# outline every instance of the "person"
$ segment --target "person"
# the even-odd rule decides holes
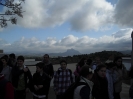
[[[79,73],[81,69],[81,67],[85,65],[86,63],[86,58],[82,57],[84,58],[81,58],[81,59],[76,66],[76,68],[74,72],[75,77],[75,81],[76,79],[79,75]]]
[[[100,57],[96,57],[94,63],[93,61],[92,69],[95,70],[99,64],[100,65],[102,63],[100,59]]]
[[[106,73],[106,75],[108,83],[108,89],[109,99],[114,99],[114,84],[117,80],[117,75],[116,77],[115,71],[117,67],[116,66],[113,62],[109,62],[111,63],[106,63],[107,68]]]
[[[130,81],[130,85],[132,85],[133,83],[133,65],[132,65],[129,70],[128,77],[129,75]]]
[[[48,75],[50,79],[49,80],[49,84],[47,86],[47,90],[46,99],[48,99],[49,90],[51,81],[52,77],[53,79],[54,72],[53,65],[50,61],[48,53],[47,55],[46,53],[43,57],[44,69],[43,67],[44,72]]]
[[[7,81],[11,81],[11,72],[12,68],[11,67],[7,65],[8,60],[7,59],[4,55],[2,58],[1,56],[1,60],[3,63],[3,67],[1,73],[4,74],[5,78]]]
[[[55,95],[56,93],[56,99],[61,99],[62,96],[68,87],[73,83],[72,72],[71,70],[67,68],[67,62],[65,60],[61,60],[60,62],[60,66],[62,67],[58,68],[58,69],[54,74],[54,82],[53,80]]]
[[[16,57],[14,53],[13,53],[9,54],[8,66],[9,65],[11,67],[15,66],[17,61],[16,62]]]
[[[88,58],[86,64],[91,67],[92,63],[92,59]]]
[[[127,71],[125,66],[124,65],[123,63],[122,65],[122,57],[118,56],[116,57],[115,57],[113,62],[116,64],[117,68],[115,73],[118,79],[117,80],[114,85],[115,90],[114,95],[114,99],[121,99],[120,94],[120,93],[122,90],[122,80],[127,78]]]
[[[78,83],[82,83],[80,82],[86,83],[86,85],[84,84],[85,85],[80,85],[75,88],[74,93],[73,99],[92,99],[92,95],[91,92],[92,94],[93,82],[91,80],[92,77],[94,72],[89,66],[84,66],[81,68],[80,75],[78,78],[79,78],[79,82],[77,78],[77,81]]]
[[[36,71],[33,75],[33,84],[34,88],[33,95],[33,99],[45,99],[46,98],[47,90],[46,90],[48,83],[49,78],[45,72],[43,72],[43,63],[41,62],[39,63],[37,63],[36,66]]]
[[[93,77],[91,78],[93,79],[91,79],[94,84],[92,91],[92,94],[93,98],[98,99],[109,99],[108,90],[108,82],[106,76],[106,65],[102,64],[101,64],[96,67]]]
[[[5,79],[3,74],[0,74],[0,99],[14,99],[14,89],[11,83],[12,82],[10,82]],[[0,66],[3,66],[3,63],[0,59]]]
[[[17,57],[17,65],[13,67],[12,68],[12,72],[11,70],[12,76],[12,82],[13,86],[15,89],[15,99],[25,99],[26,97],[26,93],[28,90],[28,86],[29,88],[30,83],[32,83],[32,76],[30,71],[27,66],[24,65],[24,57],[20,55],[20,56]]]

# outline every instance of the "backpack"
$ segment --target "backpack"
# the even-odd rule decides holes
[[[70,74],[70,78],[72,84],[73,82],[72,71],[69,69],[68,70]],[[61,71],[59,70],[57,70],[58,75],[59,75]]]
[[[83,82],[77,82],[79,83],[75,82],[72,84],[71,84],[62,96],[61,99],[73,99],[74,96],[74,92],[77,87],[81,85],[86,85],[88,88],[89,86],[87,83]]]
[[[6,84],[10,81],[8,81],[4,79],[0,81],[0,99],[4,99],[5,97],[5,90]]]

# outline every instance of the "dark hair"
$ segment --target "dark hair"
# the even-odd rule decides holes
[[[83,62],[87,59],[85,58],[81,58],[81,59],[78,63],[78,64],[80,67],[84,66],[85,63]]]
[[[85,64],[90,65],[92,64],[92,59],[87,59],[87,63]]]
[[[80,73],[78,74],[81,76],[85,77],[86,78],[88,74],[92,74],[93,72],[93,70],[88,66],[83,66],[81,69]]]
[[[5,55],[0,58],[3,59],[7,62],[8,62],[8,60],[6,56]]]
[[[116,64],[112,62],[108,63],[105,63],[105,64],[107,67],[107,69],[110,69],[116,66]]]
[[[120,56],[118,56],[114,58],[113,63],[114,61],[114,63],[118,60],[123,58]]]
[[[48,54],[44,54],[45,57],[46,55],[49,59],[49,55]]]
[[[119,67],[116,63],[120,58],[122,60],[122,57],[120,56],[116,56],[118,57],[115,57],[113,62],[116,64],[117,68],[123,69],[122,68],[122,63],[121,61],[121,65]]]
[[[21,60],[24,61],[24,57],[21,55],[17,57],[17,60]]]
[[[65,62],[67,66],[67,61],[66,60],[62,60],[61,59],[60,64],[64,62],[64,64]]]
[[[12,53],[8,56],[14,58],[15,60],[16,57],[14,53]]]
[[[35,65],[41,69],[44,67],[44,63],[42,62],[40,62]]]
[[[0,58],[3,59],[7,62],[8,62],[8,58],[4,55],[4,56]]]
[[[97,66],[95,70],[97,73],[100,69],[105,68],[106,68],[106,65],[102,64],[101,64],[97,65]]]

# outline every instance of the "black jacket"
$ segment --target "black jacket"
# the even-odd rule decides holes
[[[50,63],[46,64],[44,62],[44,68],[43,69],[45,73],[53,78],[54,72],[52,63],[48,62]]]
[[[12,83],[15,88],[19,87],[18,86],[19,76],[24,73],[25,85],[26,85],[25,88],[28,88],[30,84],[31,82],[32,84],[32,77],[31,73],[29,69],[28,70],[27,72],[24,72],[23,68],[21,71],[18,66],[14,66],[12,69],[11,74],[12,72]],[[28,79],[29,82],[27,84],[27,77]],[[28,68],[27,66],[26,68]]]
[[[35,88],[33,92],[35,93],[33,94],[40,95],[46,95],[47,91],[47,87],[49,84],[49,78],[44,72],[41,77],[40,73],[36,73],[38,72],[34,73],[33,78],[33,86],[36,85],[43,85],[43,88],[40,89],[36,91]]]
[[[92,78],[93,83],[94,83],[92,91],[92,96],[96,98],[94,99],[109,99],[108,92],[108,83],[106,77],[104,78],[99,77],[97,73],[95,73]]]

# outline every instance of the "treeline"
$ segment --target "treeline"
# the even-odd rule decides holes
[[[77,55],[62,57],[63,56],[53,57],[55,58],[50,57],[51,62],[54,64],[59,64],[59,61],[63,59],[64,59],[69,63],[77,63],[81,58],[86,57],[84,58],[89,58],[93,60],[96,58],[94,57],[100,57],[102,62],[106,62],[104,61],[109,60],[107,59],[111,56],[115,57],[116,56],[129,57],[132,55],[127,55],[120,53],[122,52],[112,51],[101,51],[103,52],[98,52],[87,54]],[[42,61],[43,57],[43,56],[38,57],[40,56],[32,56],[28,57],[30,56],[25,56],[26,59],[35,59],[37,61]]]

